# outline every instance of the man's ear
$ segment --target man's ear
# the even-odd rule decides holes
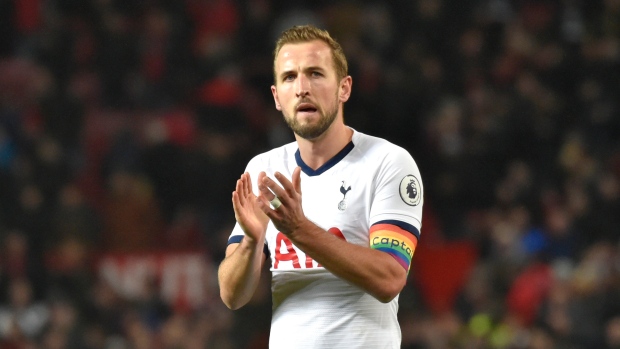
[[[271,86],[271,90],[274,100],[276,109],[280,111],[282,110],[281,104],[280,104],[277,92],[275,85],[273,85]]]
[[[339,101],[343,103],[347,101],[350,97],[352,90],[352,77],[350,76],[346,76],[341,80],[340,85],[339,97]]]

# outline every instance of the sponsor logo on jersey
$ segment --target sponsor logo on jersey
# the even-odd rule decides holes
[[[419,180],[415,176],[410,174],[406,176],[401,180],[400,187],[400,195],[403,201],[408,205],[413,206],[417,206],[421,202],[422,196],[422,189]]]
[[[322,265],[313,260],[310,256],[306,255],[304,260],[301,260],[300,257],[291,241],[281,231],[276,236],[276,244],[273,268],[276,269],[291,269],[291,265],[293,269],[303,269],[320,268]],[[345,236],[339,228],[334,227],[327,229],[327,232],[341,239],[346,241]],[[291,262],[289,263],[285,263],[284,267],[280,266],[280,262]]]

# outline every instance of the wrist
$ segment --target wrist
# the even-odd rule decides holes
[[[303,236],[308,236],[313,230],[316,226],[316,225],[306,218],[305,220],[304,220],[300,222],[292,228],[291,228],[289,232],[284,234],[292,240],[296,240],[296,238]]]
[[[246,248],[251,249],[256,249],[256,247],[261,246],[261,250],[264,243],[264,237],[258,238],[246,234],[243,239],[242,241],[242,245],[245,245]]]

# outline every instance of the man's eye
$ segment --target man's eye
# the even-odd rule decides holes
[[[293,75],[286,75],[283,80],[286,81],[291,81],[296,77]]]
[[[312,76],[315,77],[319,77],[323,75],[319,72],[315,72],[317,71],[313,72],[312,71]]]

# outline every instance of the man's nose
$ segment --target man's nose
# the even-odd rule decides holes
[[[297,97],[304,97],[308,95],[309,93],[309,82],[307,78],[302,74],[300,74],[296,80],[296,93]]]

